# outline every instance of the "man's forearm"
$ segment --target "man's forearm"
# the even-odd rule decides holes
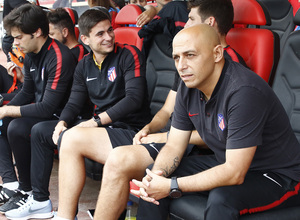
[[[150,131],[150,133],[154,133],[159,131],[164,128],[167,124],[170,117],[168,113],[163,111],[164,110],[160,110],[153,118],[152,120],[147,126]]]
[[[21,117],[21,113],[20,106],[3,106],[2,108],[1,106],[0,112],[1,118],[8,117],[12,117],[14,118]]]
[[[175,171],[179,165],[182,157],[182,153],[181,153],[174,151],[168,149],[171,147],[166,144],[162,149],[158,155],[156,160],[152,169],[153,171],[158,170],[164,171],[163,172],[163,176],[167,177]]]

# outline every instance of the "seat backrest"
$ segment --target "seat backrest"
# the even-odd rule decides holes
[[[273,87],[272,85],[274,91],[277,95],[282,103],[290,119],[290,122],[298,140],[300,143],[300,31],[293,31],[288,37],[285,43],[278,65],[274,80]],[[295,16],[294,21],[295,25],[300,25],[300,11],[299,9]]]
[[[67,11],[71,18],[74,25],[74,29],[76,38],[78,39],[79,37],[78,19],[78,15],[77,11],[67,7],[63,8]]]
[[[267,9],[270,15],[271,19],[271,25],[263,26],[260,28],[269,29],[278,34],[280,39],[280,51],[281,51],[288,36],[294,29],[295,26],[293,22],[293,8],[289,1],[285,0],[259,0]]]
[[[146,73],[151,112],[152,115],[155,115],[157,111],[159,111],[163,105],[170,90],[174,82],[175,75],[177,72],[174,61],[172,57],[172,47],[171,42],[169,42],[167,37],[163,34],[156,34],[153,38],[149,52],[147,57],[146,68]]]
[[[234,11],[234,24],[239,26],[231,29],[227,35],[226,40],[244,59],[248,67],[260,76],[267,82],[271,84],[273,75],[274,75],[279,57],[279,39],[278,35],[271,31],[266,29],[256,28],[245,28],[244,26],[250,25],[260,26],[270,24],[270,17],[266,9],[255,0],[232,0]]]
[[[132,4],[130,4],[125,6],[120,10],[115,19],[115,24],[122,25],[122,27],[119,27],[114,30],[115,36],[115,40],[116,42],[124,44],[124,43],[137,46],[142,51],[143,39],[139,38],[138,33],[138,31],[142,28],[138,27],[128,26],[129,25],[135,25],[137,17],[143,12],[143,10],[140,6]]]

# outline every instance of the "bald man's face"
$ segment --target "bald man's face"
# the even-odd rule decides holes
[[[189,31],[191,30],[177,34],[173,41],[173,58],[175,62],[175,65],[181,78],[184,82],[188,88],[197,88],[201,90],[210,83],[215,67],[215,57],[214,46],[210,42],[209,35],[204,35],[197,31]]]

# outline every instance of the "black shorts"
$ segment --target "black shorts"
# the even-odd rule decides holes
[[[136,133],[135,131],[129,129],[117,128],[110,127],[106,127],[106,129],[108,134],[113,148],[120,146],[127,145],[132,145],[133,143],[133,139]],[[166,144],[164,143],[152,143],[150,144],[142,144],[148,151],[151,157],[155,160],[157,155],[162,147]]]

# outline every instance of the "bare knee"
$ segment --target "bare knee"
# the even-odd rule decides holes
[[[105,164],[105,165],[104,169],[108,171],[110,174],[111,172],[114,173],[123,174],[129,172],[130,172],[134,169],[135,163],[133,159],[134,158],[130,158],[131,153],[130,149],[126,146],[126,147],[121,146],[123,147],[118,147],[113,149],[110,153]]]
[[[153,162],[152,158],[147,153],[144,148],[139,148],[138,150],[136,146],[121,146],[116,148],[111,151],[107,160],[104,167],[104,176],[106,176],[105,173],[107,173],[108,178],[114,178],[113,175],[119,178],[122,177],[130,179],[143,177],[147,166]]]
[[[80,148],[79,144],[83,137],[81,137],[81,133],[80,133],[78,128],[74,127],[66,131],[62,134],[61,141],[59,147],[60,155],[64,155],[65,153],[69,154],[73,152],[77,152],[77,149]]]

